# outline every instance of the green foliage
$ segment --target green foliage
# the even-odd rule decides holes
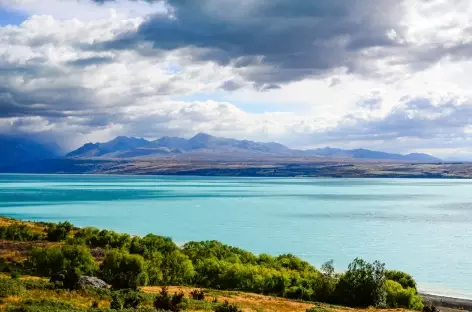
[[[22,224],[13,224],[6,226],[0,226],[0,239],[4,240],[19,241],[23,242],[28,241],[34,241],[42,239],[41,235],[38,234],[31,231],[26,225]]]
[[[25,300],[20,303],[16,306],[9,306],[6,311],[9,312],[77,312],[81,310],[74,307],[71,303],[66,301],[48,300]]]
[[[384,283],[385,279],[385,265],[377,261],[370,263],[358,258],[356,258],[349,266],[347,271],[341,276],[336,288],[337,302],[348,306],[361,307],[375,306],[378,307],[384,307],[385,305],[386,296]]]
[[[177,285],[186,284],[190,282],[195,274],[194,268],[192,263],[187,256],[178,250],[175,250],[165,254],[162,260],[161,268],[163,279],[164,285],[169,285],[173,284]]]
[[[92,275],[97,271],[97,266],[87,247],[78,245],[65,245],[62,247],[36,248],[32,252],[29,257],[29,262],[37,274],[50,277],[56,277],[56,280],[62,282],[64,287],[72,289],[76,287],[78,278],[83,275]]]
[[[173,242],[171,238],[159,236],[153,234],[149,234],[142,238],[138,237],[132,237],[130,245],[129,252],[133,254],[139,254],[147,258],[151,257],[154,253],[168,254],[178,250],[177,245]]]
[[[335,301],[334,294],[335,296],[336,287],[339,281],[339,275],[335,274],[334,267],[334,263],[332,259],[321,266],[321,275],[319,281],[315,290],[315,297],[316,301],[323,302],[331,302]]]
[[[61,223],[55,224],[51,224],[46,228],[47,240],[53,242],[57,242],[66,240],[73,228],[72,224],[66,221]]]
[[[154,306],[159,312],[160,310],[167,311],[178,312],[182,310],[183,304],[184,294],[182,293],[177,293],[173,295],[169,295],[168,291],[166,287],[164,287],[161,291],[156,297],[154,302]]]
[[[417,290],[417,286],[415,281],[412,276],[406,273],[401,271],[391,270],[387,270],[386,269],[385,274],[386,279],[398,282],[404,288],[412,288],[416,291]]]
[[[143,286],[147,285],[148,279],[146,263],[143,257],[139,255],[132,255],[125,251],[115,249],[108,252],[101,266],[101,273],[105,281],[111,284],[114,289],[127,289],[125,288],[135,289],[139,286]]]
[[[144,298],[142,294],[136,291],[129,289],[123,289],[125,290],[116,291],[112,293],[111,300],[111,309],[119,310],[126,309],[137,309],[142,302],[143,302]]]
[[[92,227],[89,227],[78,230],[73,239],[74,242],[84,244],[92,248],[109,248],[128,249],[130,245],[131,241],[131,236],[128,234],[121,234],[113,231],[105,230],[100,230]]]
[[[423,306],[424,307],[422,298],[416,294],[416,290],[413,288],[403,288],[401,284],[395,281],[391,280],[385,280],[385,286],[387,297],[386,301],[388,307],[395,308],[403,308],[415,310],[423,310]]]
[[[13,279],[0,279],[0,298],[2,297],[15,296],[20,296],[24,294],[26,290],[21,281]]]
[[[225,301],[224,303],[219,305],[215,307],[214,311],[217,312],[243,312],[236,306],[238,305],[230,304],[229,305],[228,301]]]
[[[185,244],[182,249],[185,254],[190,258],[193,263],[201,259],[208,258],[215,258],[219,260],[224,260],[228,262],[249,264],[250,263],[255,264],[257,261],[257,257],[251,253],[238,248],[226,245],[221,243],[217,241],[205,241],[201,242],[190,242]]]
[[[37,290],[49,290],[54,289],[54,285],[50,282],[45,280],[21,280],[22,285],[28,290],[36,289]]]

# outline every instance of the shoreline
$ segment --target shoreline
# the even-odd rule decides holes
[[[440,295],[427,294],[420,292],[419,295],[423,297],[425,304],[431,304],[437,307],[447,308],[455,310],[472,311],[472,299],[458,298]]]

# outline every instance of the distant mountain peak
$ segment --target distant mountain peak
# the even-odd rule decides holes
[[[191,140],[207,140],[212,138],[216,138],[215,137],[206,133],[202,132],[201,132],[197,134],[190,139]]]
[[[256,156],[261,157],[317,157],[351,159],[362,159],[425,162],[439,162],[439,159],[429,155],[420,153],[413,153],[405,155],[374,151],[362,148],[349,150],[327,147],[305,151],[291,149],[281,144],[274,142],[264,143],[247,140],[240,140],[214,136],[201,132],[189,139],[165,136],[153,141],[148,141],[142,138],[120,136],[108,142],[102,143],[89,143],[70,153],[66,156],[83,158],[90,157],[128,158],[139,157],[154,157],[174,155],[202,155],[206,157],[231,155],[232,158],[249,159]]]

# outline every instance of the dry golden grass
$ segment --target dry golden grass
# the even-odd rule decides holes
[[[303,302],[270,296],[266,296],[250,293],[230,291],[205,290],[206,294],[206,300],[210,301],[214,298],[217,298],[218,302],[228,301],[230,303],[238,305],[244,312],[258,312],[262,311],[267,312],[304,312],[309,308],[317,306],[320,306],[334,312],[374,312],[378,311],[385,312],[403,312],[409,310],[401,309],[383,309],[381,310],[373,308],[365,309],[355,309],[324,304]],[[170,293],[183,292],[187,298],[190,296],[190,292],[196,288],[177,286],[172,286],[167,288]],[[142,287],[141,291],[152,294],[156,294],[160,292],[163,287]]]
[[[9,218],[3,217],[0,216],[0,226],[8,226],[14,224],[22,225],[26,225],[32,232],[40,234],[44,233],[45,227],[42,225],[34,222],[22,221]]]
[[[28,252],[29,252],[35,247],[39,247],[41,248],[61,245],[61,243],[55,243],[42,241],[32,242],[18,242],[14,241],[0,240],[0,259],[6,262],[21,262],[25,260],[27,256]]]

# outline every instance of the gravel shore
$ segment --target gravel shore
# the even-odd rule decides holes
[[[426,304],[431,304],[439,308],[440,311],[448,312],[449,311],[472,311],[472,300],[466,299],[456,298],[426,294],[421,293],[421,297],[422,295]]]

